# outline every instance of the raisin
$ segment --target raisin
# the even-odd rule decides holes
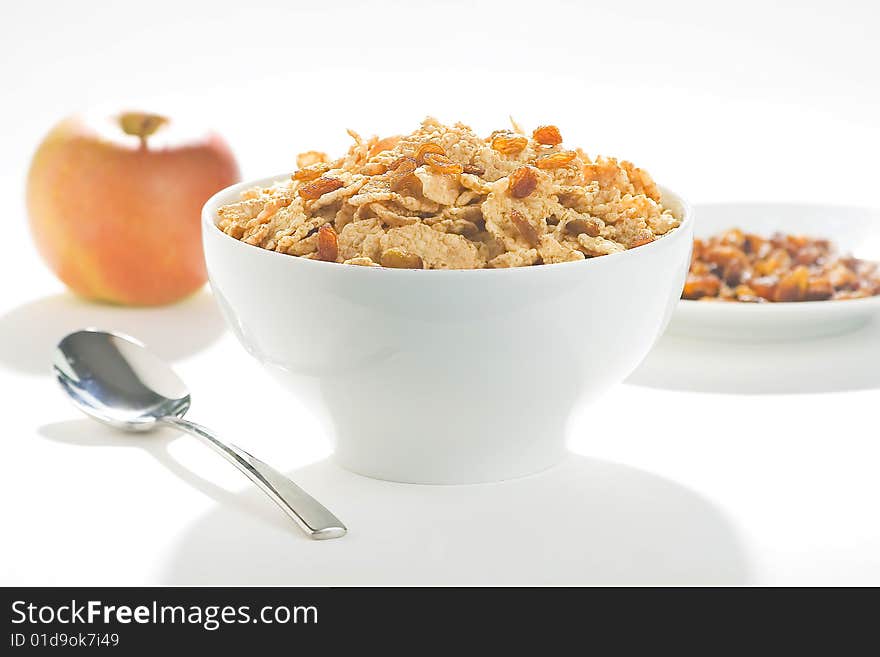
[[[734,228],[723,233],[720,238],[720,241],[724,244],[736,247],[739,249],[743,248],[745,244],[745,235],[740,229]]]
[[[795,262],[800,265],[812,265],[817,263],[821,257],[821,252],[818,247],[811,245],[803,246],[795,253]]]
[[[555,153],[544,155],[536,159],[535,166],[541,169],[556,169],[571,163],[577,155],[575,151],[560,151]]]
[[[757,235],[753,234],[746,234],[744,237],[743,249],[748,254],[758,254],[761,250],[763,246],[768,241]]]
[[[542,145],[555,146],[563,142],[559,129],[555,126],[551,125],[540,126],[533,131],[533,139]]]
[[[772,300],[775,296],[776,288],[778,284],[778,279],[774,276],[765,276],[763,277],[754,278],[749,281],[749,287],[754,291],[756,295],[768,300]]]
[[[392,191],[399,192],[407,190],[414,182],[412,174],[418,166],[415,160],[410,157],[401,157],[394,161],[389,167],[389,183]]]
[[[576,235],[584,233],[592,237],[597,237],[600,233],[600,227],[597,220],[593,219],[592,221],[585,218],[579,218],[568,221],[565,225],[565,231],[569,234]]]
[[[463,167],[463,173],[474,175],[481,176],[485,173],[485,169],[478,165],[468,164],[464,164]]]
[[[717,297],[721,288],[721,281],[716,277],[712,275],[699,275],[688,274],[686,282],[682,294],[682,298],[691,300],[700,299],[706,297]]]
[[[764,276],[789,269],[791,262],[791,257],[785,249],[777,248],[766,257],[755,263],[754,268],[755,272],[760,276]]]
[[[739,285],[743,279],[747,266],[747,262],[742,259],[734,258],[736,259],[731,259],[723,269],[722,277],[726,284],[733,286]]]
[[[826,300],[831,298],[834,294],[834,289],[828,277],[820,276],[821,277],[812,278],[808,283],[806,294],[806,300]]]
[[[729,265],[732,261],[741,261],[742,265],[747,265],[747,258],[738,248],[728,245],[714,245],[704,249],[702,255],[702,259],[723,269]]]
[[[340,188],[344,185],[343,181],[336,178],[328,177],[321,177],[313,181],[307,183],[300,187],[298,191],[299,196],[305,200],[314,200],[319,198],[325,194],[331,192]]]
[[[507,133],[505,134],[498,134],[493,137],[491,141],[491,147],[500,153],[506,155],[514,155],[520,153],[528,144],[528,138]]]
[[[525,198],[535,191],[538,182],[537,175],[531,167],[523,166],[511,173],[509,177],[509,190],[511,195],[515,198]]]
[[[338,255],[338,237],[334,228],[328,223],[322,226],[318,231],[317,236],[317,251],[318,259],[329,262],[336,262]]]
[[[510,219],[520,234],[528,243],[531,247],[535,247],[537,245],[539,238],[537,231],[531,223],[518,210],[511,210]]]
[[[431,152],[424,155],[424,162],[432,168],[440,173],[453,174],[459,174],[463,172],[463,166],[452,161],[445,155]]]
[[[803,266],[799,266],[781,278],[775,292],[774,301],[780,302],[801,301],[805,300],[809,283],[809,270]]]
[[[387,249],[381,254],[380,263],[383,267],[390,268],[417,269],[424,269],[424,264],[422,259],[419,255],[410,253],[402,249],[396,247]]]
[[[837,290],[844,288],[855,289],[858,285],[858,276],[850,269],[846,265],[839,263],[832,268],[828,273],[829,279],[832,286]]]
[[[440,145],[432,142],[421,143],[413,156],[418,166],[424,164],[426,161],[425,157],[429,154],[441,155],[445,156],[445,151]]]

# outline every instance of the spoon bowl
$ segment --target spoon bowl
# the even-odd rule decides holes
[[[58,381],[76,406],[89,416],[113,427],[128,431],[144,431],[154,429],[164,417],[182,417],[190,406],[190,395],[183,382],[167,364],[134,339],[111,332],[92,330],[83,330],[68,335],[57,345],[53,366]]]

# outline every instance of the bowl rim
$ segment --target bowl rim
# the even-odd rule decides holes
[[[694,222],[692,205],[682,196],[658,184],[662,197],[668,196],[681,207],[680,226],[648,244],[619,252],[577,261],[530,266],[503,268],[461,269],[438,269],[428,270],[354,266],[338,268],[339,263],[326,262],[292,256],[245,243],[226,234],[217,227],[217,208],[233,201],[229,198],[253,187],[264,187],[289,178],[290,172],[272,176],[240,182],[222,189],[211,196],[203,206],[201,215],[203,240],[207,240],[210,232],[225,238],[258,257],[279,258],[306,266],[323,267],[336,267],[340,271],[375,272],[371,275],[405,276],[412,275],[437,277],[444,276],[499,276],[503,272],[511,273],[517,271],[559,271],[564,267],[587,266],[591,267],[602,266],[595,263],[609,259],[632,258],[638,254],[665,248],[671,248],[671,244],[686,238],[692,231]]]
[[[867,309],[867,307],[880,304],[880,294],[874,296],[850,299],[834,299],[811,301],[787,302],[750,303],[742,302],[704,301],[689,299],[679,299],[679,307],[695,313],[711,312],[724,313],[750,313],[754,314],[771,313],[781,314],[786,313],[794,314],[808,310],[813,311],[821,309],[826,312],[840,312],[843,303],[848,310]],[[706,308],[711,310],[696,310],[699,308]]]
[[[780,313],[785,312],[794,313],[808,308],[812,310],[820,308],[839,308],[843,303],[848,308],[864,307],[874,304],[880,303],[880,295],[850,299],[833,299],[812,301],[786,302],[750,303],[742,302],[704,301],[689,299],[680,299],[681,307],[691,310],[702,307],[712,308],[714,312],[750,312],[756,314],[770,312]],[[749,309],[733,311],[727,310],[729,308]],[[724,307],[725,310],[716,310]]]

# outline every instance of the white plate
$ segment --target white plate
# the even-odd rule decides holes
[[[801,339],[842,333],[862,326],[880,310],[880,296],[863,299],[765,304],[707,302],[683,300],[679,302],[668,330],[673,335],[714,339],[755,341]],[[696,237],[707,237],[733,227],[764,235],[777,231],[829,238],[838,246],[840,253],[850,253],[863,259],[880,260],[880,210],[840,206],[779,203],[726,203],[694,206]]]

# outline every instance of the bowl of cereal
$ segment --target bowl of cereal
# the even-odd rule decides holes
[[[428,118],[416,132],[400,137],[363,139],[353,133],[354,144],[346,155],[334,160],[314,151],[301,155],[295,173],[233,186],[215,195],[203,209],[203,237],[211,287],[225,317],[241,344],[323,418],[335,445],[334,459],[347,469],[376,478],[418,483],[465,483],[503,480],[543,470],[564,457],[566,427],[573,411],[623,379],[637,366],[663,331],[683,288],[692,242],[692,223],[686,203],[631,164],[563,148],[558,129],[545,125],[528,135],[516,128],[481,138],[461,123],[450,127]]]
[[[697,207],[696,235],[690,268],[680,303],[669,328],[670,335],[743,341],[776,341],[819,337],[847,332],[863,326],[880,312],[880,210],[842,206],[782,203],[724,203]]]

